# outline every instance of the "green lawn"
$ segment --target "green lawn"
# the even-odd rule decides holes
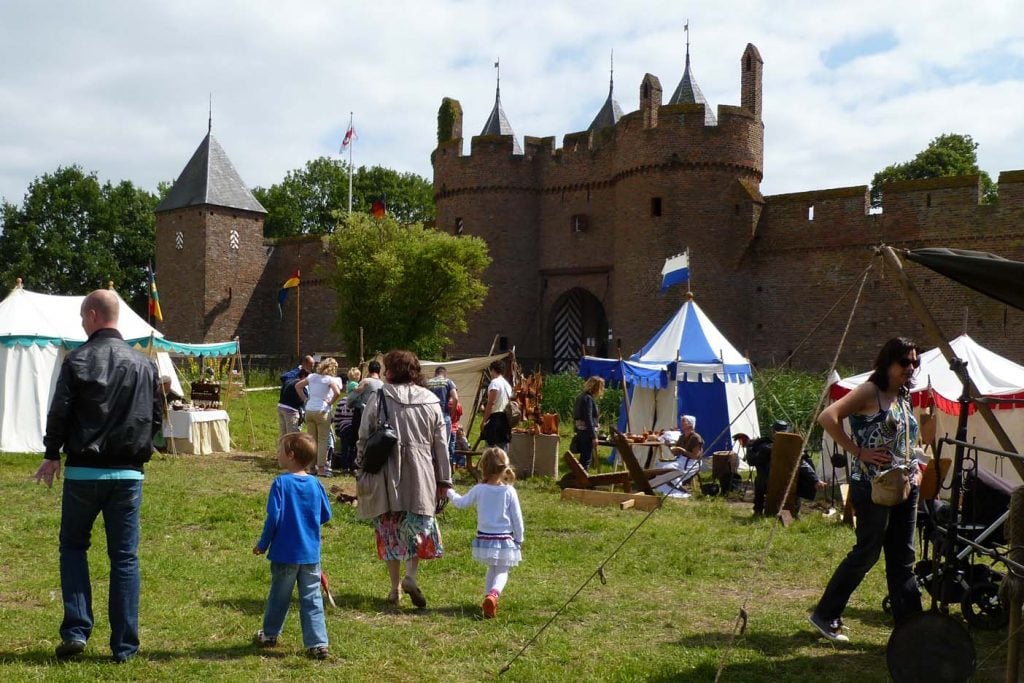
[[[105,609],[107,564],[101,526],[91,549],[97,629],[82,660],[59,665],[52,657],[61,615],[57,549],[60,487],[51,491],[30,481],[38,456],[0,456],[0,624],[5,625],[0,657],[7,680],[398,680],[491,680],[643,518],[645,513],[563,504],[552,481],[518,482],[527,527],[523,564],[513,571],[496,620],[479,618],[483,568],[471,560],[469,546],[476,525],[473,511],[448,510],[440,520],[447,552],[443,559],[423,565],[420,582],[429,602],[427,611],[388,610],[386,569],[375,559],[372,528],[357,519],[354,508],[336,504],[334,521],[324,531],[323,563],[330,576],[339,608],[327,608],[332,659],[318,664],[303,657],[297,612],[292,609],[279,648],[261,651],[249,643],[260,622],[269,578],[268,561],[250,554],[261,528],[266,491],[278,470],[268,451],[251,453],[243,402],[231,405],[233,437],[243,451],[215,456],[157,456],[148,467],[142,515],[142,656],[119,668],[109,663]],[[606,582],[593,581],[501,678],[512,681],[604,680],[711,681],[726,654],[723,680],[736,682],[825,680],[862,682],[886,680],[885,646],[891,628],[880,606],[885,590],[881,565],[856,593],[846,615],[852,643],[838,648],[814,636],[805,618],[833,568],[852,544],[852,532],[809,509],[801,521],[775,534],[769,555],[763,556],[775,522],[750,519],[749,504],[693,499],[668,502],[646,522],[605,569]],[[1001,681],[1005,654],[1004,633],[975,633],[979,660],[985,658],[978,680]],[[259,447],[267,449],[275,438],[275,394],[249,394]],[[746,599],[750,623],[727,651],[737,611]],[[462,491],[470,484],[463,474],[456,483]]]

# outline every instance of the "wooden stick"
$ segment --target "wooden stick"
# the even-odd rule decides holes
[[[900,261],[891,247],[884,246],[877,248],[883,257],[885,265],[894,273],[911,306],[924,326],[926,332],[932,340],[941,350],[945,358],[950,362],[955,357],[955,353],[906,273]],[[979,402],[974,405],[996,438],[1002,450],[1012,453],[1018,452],[1003,428],[987,404]],[[1024,463],[1016,459],[1010,459],[1011,464],[1023,480],[1024,478]],[[968,391],[973,396],[979,396],[979,391],[968,375]]]
[[[480,400],[480,392],[483,387],[484,379],[488,374],[488,370],[484,369],[481,373],[480,379],[474,395],[472,409],[470,417],[469,425],[466,430],[467,438],[471,431],[478,411]],[[488,353],[488,357],[492,356],[499,340],[500,335],[496,334],[492,342],[490,349]],[[474,451],[482,439],[479,435],[474,445]]]

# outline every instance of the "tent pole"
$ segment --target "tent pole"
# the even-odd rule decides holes
[[[167,405],[166,394],[166,390],[163,385],[163,382],[160,382],[160,388],[163,400],[163,417],[165,421],[169,421],[170,415]],[[151,330],[147,357],[152,361],[155,354],[155,335]],[[176,448],[173,438],[164,440],[170,441],[172,455],[177,455]],[[158,380],[159,378],[159,365],[157,365],[158,373]]]
[[[907,275],[899,259],[891,247],[883,245],[876,250],[883,257],[885,265],[894,273],[911,306],[924,326],[926,332],[932,340],[941,350],[945,358],[951,362],[956,356],[937,323],[931,315],[912,282]],[[997,440],[1002,450],[1013,453],[1018,453],[1011,440],[987,404],[979,402],[974,405]],[[1014,458],[1009,461],[1020,477],[1024,479],[1024,462]],[[973,381],[967,376],[967,388],[972,396],[977,396],[979,393]]]
[[[256,448],[256,440],[251,408],[245,388],[245,377],[240,350],[240,339],[237,335],[234,339],[236,346],[236,352],[231,361],[232,366],[237,359],[241,384],[241,391],[245,405],[245,414],[250,427],[251,447],[254,452]],[[229,369],[229,383],[230,381],[230,367]]]
[[[473,427],[478,412],[480,401],[480,393],[484,386],[484,379],[488,374],[488,370],[486,369],[481,372],[481,376],[473,398],[472,411],[470,417],[469,425],[466,431],[467,439]],[[498,343],[500,335],[496,334],[493,340],[488,353],[488,357],[492,356]],[[473,449],[474,451],[482,438],[478,436]]]

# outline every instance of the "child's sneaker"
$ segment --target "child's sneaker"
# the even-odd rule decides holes
[[[273,647],[277,645],[279,639],[275,636],[266,636],[261,628],[256,633],[254,637],[254,643],[262,647]]]
[[[307,656],[316,660],[326,660],[328,657],[328,648],[325,646],[318,646],[316,647],[308,648],[306,651]]]
[[[486,596],[482,604],[482,609],[484,618],[494,618],[497,613],[499,594],[497,591],[492,590]]]
[[[812,612],[809,617],[809,621],[821,635],[835,642],[849,642],[849,638],[843,633],[843,627],[841,619],[837,618],[827,622],[816,614]]]

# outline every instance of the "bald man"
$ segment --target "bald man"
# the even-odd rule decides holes
[[[155,364],[129,347],[117,330],[119,300],[112,290],[97,290],[85,297],[80,310],[82,326],[88,336],[87,342],[67,355],[61,367],[46,423],[44,460],[35,474],[36,482],[44,481],[49,487],[60,474],[62,450],[66,455],[60,529],[60,573],[64,615],[60,630],[61,642],[55,650],[57,659],[72,659],[83,652],[93,629],[91,589],[87,556],[94,519],[103,514],[110,563],[108,614],[111,630],[110,643],[113,660],[120,663],[134,656],[139,648],[138,619],[140,580],[137,552],[144,466],[152,454],[152,437],[161,425],[163,406]]]

